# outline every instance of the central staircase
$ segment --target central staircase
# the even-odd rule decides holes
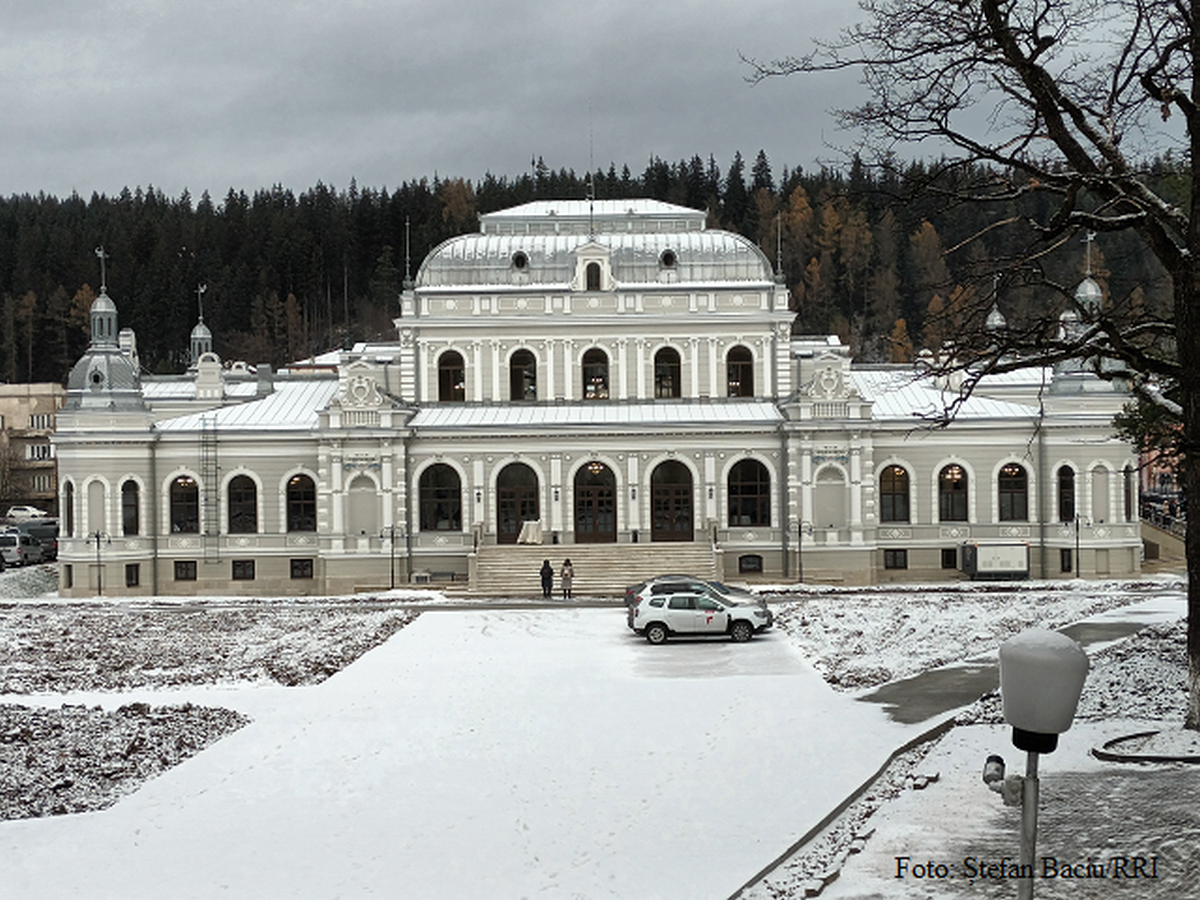
[[[555,571],[555,598],[561,598],[561,584],[559,575],[564,559],[570,558],[574,569],[573,596],[577,598],[591,597],[623,600],[626,587],[660,574],[687,574],[706,579],[716,578],[718,552],[708,543],[661,542],[632,544],[595,544],[481,545],[476,552],[469,590],[472,595],[532,599],[541,597],[540,569],[544,560],[548,559]]]

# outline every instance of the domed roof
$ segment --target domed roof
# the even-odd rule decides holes
[[[139,376],[128,358],[119,350],[103,348],[89,350],[76,362],[68,377],[66,407],[70,409],[96,409],[137,410],[144,409]]]
[[[986,319],[986,328],[991,331],[1001,330],[1007,326],[1006,319],[995,304]]]
[[[206,339],[210,340],[212,337],[212,332],[204,323],[202,318],[191,331],[191,339],[194,340]]]
[[[94,316],[100,314],[110,314],[114,315],[118,312],[115,304],[107,294],[106,289],[102,287],[101,292],[95,299],[90,308],[90,313]]]
[[[1099,285],[1089,276],[1081,281],[1075,292],[1075,299],[1082,306],[1096,308],[1101,304],[1103,297],[1103,292]]]

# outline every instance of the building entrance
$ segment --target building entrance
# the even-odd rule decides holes
[[[577,543],[611,543],[616,541],[616,520],[615,509],[616,479],[611,469],[596,460],[580,468],[575,480],[575,539]]]

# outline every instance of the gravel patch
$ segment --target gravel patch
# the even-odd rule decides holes
[[[19,695],[166,688],[187,685],[259,682],[298,686],[320,683],[410,623],[418,614],[407,610],[254,607],[247,609],[138,610],[115,606],[11,605],[0,608],[0,692],[11,700]],[[166,769],[181,762],[250,721],[246,716],[231,710],[190,705],[152,707],[138,702],[115,710],[65,704],[59,709],[36,708],[13,702],[0,704],[0,820],[102,810]]]

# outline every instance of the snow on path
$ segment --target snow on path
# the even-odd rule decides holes
[[[376,896],[415,898],[725,898],[806,831],[879,767],[888,753],[920,729],[891,724],[877,707],[834,694],[782,637],[768,634],[745,644],[679,641],[655,648],[627,632],[623,610],[430,612],[321,686],[260,694],[254,722],[104,812],[0,823],[0,898],[329,898]]]

